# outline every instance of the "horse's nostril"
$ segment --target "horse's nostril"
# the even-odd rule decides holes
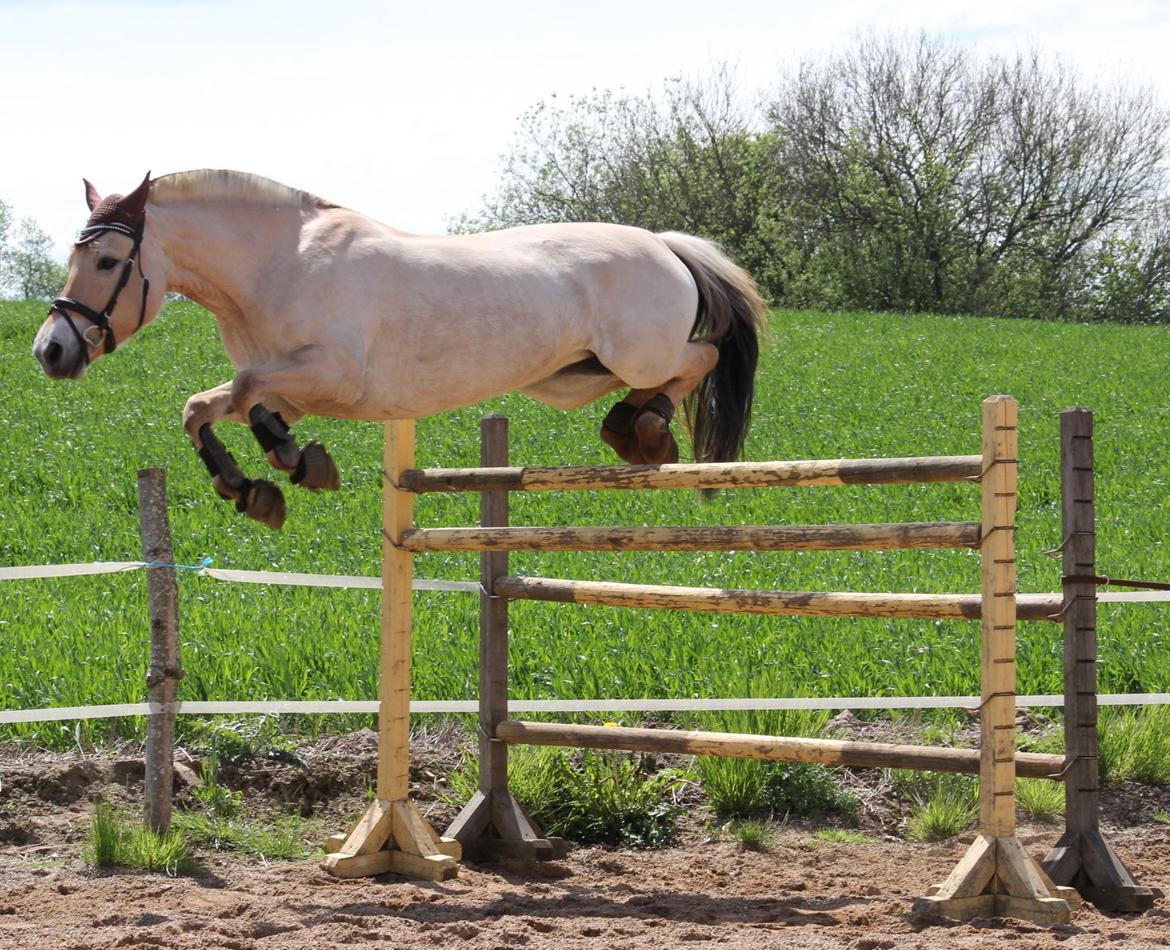
[[[46,361],[50,364],[54,364],[58,363],[63,353],[63,349],[59,343],[55,342],[51,342],[46,348],[44,352]]]

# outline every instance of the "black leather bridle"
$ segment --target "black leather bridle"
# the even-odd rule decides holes
[[[103,233],[113,231],[130,237],[134,243],[130,256],[124,261],[120,278],[103,310],[99,312],[86,304],[67,297],[55,297],[49,312],[56,311],[63,316],[77,340],[87,365],[90,361],[90,351],[97,343],[91,345],[87,337],[79,330],[70,313],[83,317],[94,325],[102,333],[105,353],[112,353],[118,345],[109,320],[121,293],[128,283],[133,268],[136,262],[142,282],[142,292],[139,319],[135,332],[143,326],[150,282],[143,273],[140,258],[141,246],[145,224],[145,213],[136,227],[117,222],[107,222],[85,227],[79,233],[78,246],[88,243]]]

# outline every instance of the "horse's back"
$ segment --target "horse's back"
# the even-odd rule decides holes
[[[402,233],[343,209],[323,211],[311,243],[302,242],[315,260],[332,262],[330,283],[347,302],[345,321],[367,365],[378,368],[370,393],[379,403],[407,415],[425,415],[531,385],[592,354],[618,375],[650,373],[687,342],[698,304],[695,282],[684,264],[658,236],[639,228],[600,223],[530,225],[490,232],[430,237]]]

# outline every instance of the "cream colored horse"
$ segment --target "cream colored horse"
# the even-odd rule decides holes
[[[34,353],[51,378],[75,378],[159,312],[166,292],[182,293],[214,313],[236,378],[189,398],[182,417],[186,431],[213,476],[216,489],[248,515],[278,528],[284,517],[284,498],[271,482],[246,478],[210,428],[221,419],[250,424],[271,463],[311,490],[339,486],[331,458],[317,442],[300,449],[287,428],[306,414],[369,420],[423,417],[517,390],[562,409],[581,406],[624,386],[631,390],[607,415],[601,437],[630,463],[660,464],[679,457],[668,426],[675,406],[685,402],[696,459],[718,461],[738,457],[747,428],[764,306],[750,277],[704,239],[607,224],[554,224],[440,238],[408,234],[303,192],[249,174],[204,170],[145,179],[131,195],[102,197],[86,182],[91,217],[71,255],[68,283],[35,338]]]

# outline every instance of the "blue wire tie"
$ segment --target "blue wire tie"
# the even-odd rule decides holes
[[[144,562],[142,566],[145,568],[166,568],[196,571],[202,571],[213,563],[213,558],[210,556],[206,556],[199,565],[186,565],[173,563],[151,562]]]

